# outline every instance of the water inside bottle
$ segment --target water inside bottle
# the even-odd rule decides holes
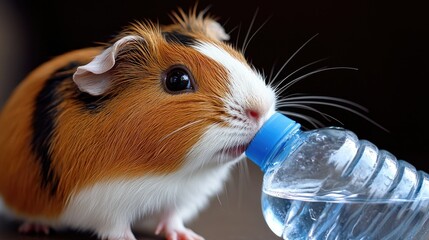
[[[418,240],[429,239],[429,216],[427,213],[429,210],[429,200],[427,199],[420,201],[387,201],[383,202],[377,201],[373,202],[369,201],[329,201],[305,199],[296,200],[291,196],[276,196],[268,194],[265,191],[262,195],[262,204],[263,214],[268,225],[275,234],[284,239],[302,240],[313,239],[346,239],[350,240],[355,239],[411,239]]]

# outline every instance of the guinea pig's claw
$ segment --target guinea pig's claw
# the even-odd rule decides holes
[[[41,224],[33,223],[29,222],[25,222],[19,226],[18,230],[19,232],[24,234],[35,233],[41,233],[49,236],[50,230],[49,226]]]

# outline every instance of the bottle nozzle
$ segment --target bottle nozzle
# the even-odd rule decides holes
[[[280,113],[275,113],[267,120],[255,136],[251,142],[245,153],[248,158],[256,164],[264,171],[265,169],[265,165],[267,158],[271,155],[272,151],[277,144],[284,136],[288,134],[295,129],[299,129],[300,125],[291,119],[287,117]]]

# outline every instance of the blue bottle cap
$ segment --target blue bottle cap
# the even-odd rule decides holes
[[[274,148],[284,136],[290,133],[291,131],[300,127],[300,125],[294,121],[280,113],[276,113],[267,120],[258,132],[253,139],[245,152],[246,156],[256,164],[263,170],[265,170],[265,163],[268,158],[271,154]]]

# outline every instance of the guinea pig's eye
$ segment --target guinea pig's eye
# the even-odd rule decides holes
[[[168,69],[165,73],[163,77],[163,81],[164,89],[168,92],[172,94],[175,94],[185,92],[195,91],[194,81],[191,75],[187,69],[183,66],[173,66]]]

